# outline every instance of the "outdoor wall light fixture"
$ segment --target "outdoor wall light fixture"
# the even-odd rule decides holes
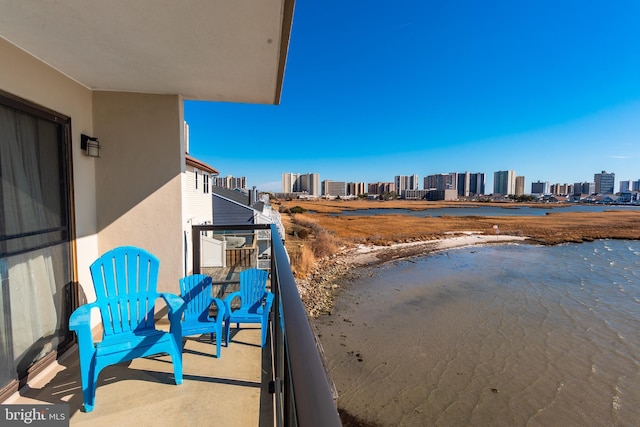
[[[100,143],[97,137],[91,137],[85,134],[81,134],[81,148],[84,152],[86,156],[93,157],[100,157]]]

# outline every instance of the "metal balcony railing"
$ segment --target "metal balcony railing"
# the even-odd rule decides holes
[[[219,285],[219,297],[230,291],[226,286],[237,286],[239,272],[245,268],[258,267],[258,256],[255,265],[230,265],[210,271],[201,271],[201,237],[204,232],[212,231],[214,237],[244,235],[252,231],[257,236],[260,230],[270,230],[271,237],[269,250],[262,253],[260,260],[264,262],[266,253],[270,258],[270,268],[271,290],[275,296],[270,324],[270,345],[265,346],[263,353],[268,351],[271,361],[271,371],[267,375],[270,392],[274,394],[272,415],[277,426],[341,426],[339,415],[307,315],[299,295],[283,242],[275,225],[260,224],[262,225],[222,226],[203,225],[193,226],[193,273],[211,274]],[[269,420],[261,420],[261,425],[270,425]]]

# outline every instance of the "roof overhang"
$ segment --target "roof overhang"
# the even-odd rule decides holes
[[[294,0],[209,0],[205,1],[185,0],[66,0],[55,2],[0,0],[0,36],[35,57],[91,90],[116,91],[182,95],[185,99],[274,104],[279,102],[294,8]]]

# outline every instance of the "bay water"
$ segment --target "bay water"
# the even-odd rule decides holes
[[[316,325],[327,359],[329,369],[339,393],[339,406],[358,417],[385,426],[553,426],[640,426],[640,241],[604,240],[587,243],[554,246],[516,245],[492,245],[461,248],[360,269],[358,277],[342,284],[333,313],[316,319]]]

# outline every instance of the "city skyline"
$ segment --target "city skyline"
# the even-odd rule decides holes
[[[628,180],[616,180],[615,172],[601,171],[593,174],[593,180],[582,180],[571,182],[554,182],[540,179],[527,181],[525,176],[516,174],[515,170],[494,171],[494,184],[490,187],[485,184],[481,184],[485,191],[473,191],[474,188],[481,188],[477,181],[483,178],[486,184],[486,177],[491,175],[483,172],[454,172],[423,175],[423,185],[420,186],[420,175],[416,174],[408,175],[395,175],[393,180],[375,180],[370,182],[362,180],[346,181],[327,178],[322,179],[321,174],[313,172],[305,173],[286,172],[281,174],[281,189],[270,192],[277,193],[307,193],[312,196],[325,195],[324,186],[325,181],[344,184],[346,189],[349,185],[362,184],[365,188],[372,184],[390,184],[394,192],[401,194],[405,189],[418,190],[454,188],[459,189],[463,186],[467,189],[471,189],[472,194],[485,195],[558,194],[574,193],[577,191],[552,191],[558,188],[571,189],[578,185],[582,191],[576,193],[593,194],[614,194],[625,191],[640,191],[640,178]],[[347,189],[345,195],[361,194],[367,191],[353,193]]]
[[[457,171],[486,172],[488,189],[493,187],[493,171],[514,169],[531,182],[538,180],[567,183],[589,180],[597,170],[615,171],[617,180],[638,179],[640,159],[640,58],[636,54],[640,39],[635,25],[640,16],[640,3],[625,1],[609,4],[543,1],[526,4],[498,0],[485,5],[469,1],[435,4],[409,0],[400,8],[390,9],[381,3],[341,2],[297,3],[280,105],[273,106],[185,101],[185,120],[190,124],[192,154],[216,168],[222,175],[247,176],[247,183],[266,191],[278,191],[282,171],[316,172],[337,181],[393,181],[393,176]]]

